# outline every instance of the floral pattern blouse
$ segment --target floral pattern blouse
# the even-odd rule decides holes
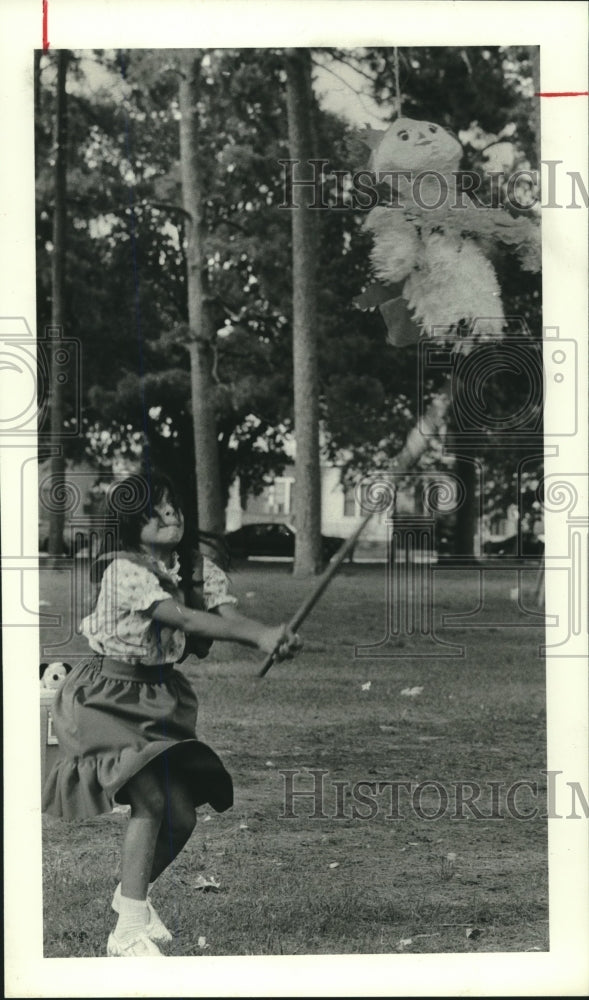
[[[172,569],[140,557],[120,555],[111,561],[104,572],[96,605],[92,613],[82,620],[81,630],[93,651],[128,663],[143,663],[147,665],[176,662],[182,655],[185,645],[184,631],[162,625],[151,618],[148,612],[159,601],[180,598],[178,559]],[[229,593],[229,582],[226,574],[210,560],[203,557],[203,596],[205,609],[209,611],[224,604],[237,604],[237,599]]]

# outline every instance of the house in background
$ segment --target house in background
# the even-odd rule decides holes
[[[233,484],[226,510],[226,531],[233,531],[247,524],[265,522],[287,523],[296,527],[296,486],[294,465],[290,465],[266,487],[260,495],[247,497],[245,507],[241,507],[241,494],[239,480]],[[321,467],[321,522],[323,535],[348,538],[363,520],[364,514],[354,486],[342,486],[340,467],[324,463]],[[387,511],[375,514],[363,532],[355,549],[354,559],[386,559],[390,528],[387,523]],[[413,514],[415,510],[415,499],[411,493],[406,492],[398,495],[396,509],[398,514]]]
[[[376,512],[365,528],[354,550],[354,561],[378,561],[387,559],[392,532],[392,520],[397,531],[403,533],[403,523],[428,522],[419,544],[426,551],[447,555],[452,553],[454,524],[460,513],[436,515],[435,520],[427,510],[424,497],[428,485],[441,487],[445,481],[451,495],[453,473],[447,469],[437,471],[424,471],[398,492],[393,520],[389,511]],[[282,474],[269,483],[258,496],[248,496],[243,507],[239,480],[233,484],[226,510],[226,531],[230,532],[252,523],[273,522],[290,524],[296,528],[296,496],[295,465],[287,465]],[[345,538],[353,534],[364,518],[365,512],[355,487],[342,485],[340,467],[323,462],[321,466],[321,530],[324,535]],[[498,510],[475,521],[473,544],[475,557],[482,557],[484,544],[516,534],[519,515],[517,505],[511,504],[506,511]]]
[[[100,471],[87,461],[75,462],[67,460],[65,473],[66,497],[64,551],[68,556],[97,551],[101,533],[101,519],[104,514],[105,492],[113,480],[129,473],[127,468],[113,468],[110,474]],[[296,528],[296,494],[295,463],[286,466],[282,474],[269,482],[260,495],[248,497],[243,508],[239,479],[233,483],[226,509],[226,531],[230,532],[250,523],[273,522],[290,524]],[[341,538],[349,537],[364,519],[364,513],[355,487],[342,485],[340,468],[323,461],[321,469],[322,534]],[[391,535],[391,526],[387,511],[375,513],[363,532],[354,550],[354,561],[378,561],[386,559]],[[519,514],[516,505],[511,505],[506,512],[498,511],[484,517],[475,534],[475,555],[481,555],[483,543],[515,534]],[[39,552],[46,551],[49,531],[49,513],[53,504],[51,489],[50,460],[38,464],[38,485]],[[409,486],[397,495],[395,517],[397,528],[401,519],[424,516],[421,484],[429,478],[439,480],[440,475],[424,473],[425,479],[417,478],[415,487]],[[440,552],[449,550],[444,543],[445,525],[441,523],[436,526],[435,548]],[[23,495],[33,498],[36,491],[23,489]]]

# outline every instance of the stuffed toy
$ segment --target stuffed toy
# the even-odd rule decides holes
[[[384,133],[369,129],[364,141],[372,150],[369,166],[378,175],[385,171],[406,171],[412,176],[392,178],[394,197],[391,205],[379,205],[370,211],[364,224],[372,237],[371,264],[378,282],[355,301],[362,308],[379,307],[387,325],[388,339],[395,345],[414,342],[422,335],[446,337],[477,321],[477,334],[484,339],[500,336],[505,322],[500,290],[495,271],[487,255],[495,244],[514,247],[524,268],[538,271],[540,264],[539,227],[527,217],[513,217],[503,208],[478,208],[461,188],[458,168],[463,149],[457,139],[435,123],[398,118]]]
[[[65,679],[72,668],[70,664],[62,662],[53,662],[51,663],[41,663],[39,668],[40,678],[40,686],[42,690],[56,690]]]

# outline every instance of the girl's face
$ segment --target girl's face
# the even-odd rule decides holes
[[[173,550],[183,537],[184,521],[182,512],[175,508],[168,497],[164,497],[162,501],[154,508],[152,515],[142,528],[140,536],[141,543],[146,546]]]

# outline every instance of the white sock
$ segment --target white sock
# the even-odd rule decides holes
[[[148,921],[148,910],[146,900],[137,900],[120,895],[119,901],[119,914],[117,924],[114,932],[117,938],[122,939],[129,939],[134,937],[145,929]]]
[[[121,891],[121,883],[119,882],[115,890],[113,897],[112,904],[112,908],[118,913],[120,909]],[[151,882],[148,886],[148,897],[149,897],[153,889],[155,882]]]

